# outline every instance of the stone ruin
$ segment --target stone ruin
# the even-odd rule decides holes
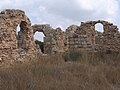
[[[81,25],[80,26],[76,26],[74,31],[74,29],[72,29],[72,30],[68,28],[66,31],[66,35],[67,41],[68,49],[83,49],[93,51],[100,51],[104,52],[111,51],[120,51],[120,34],[118,30],[117,26],[113,25],[113,24],[106,21],[99,20],[97,21],[91,21],[85,22],[81,22]],[[95,26],[97,23],[101,23],[103,26],[104,31],[102,32],[98,32],[100,31],[95,30]],[[71,28],[73,27],[72,25]]]
[[[71,50],[76,50],[74,49],[81,50],[86,50],[98,52],[100,51],[104,52],[108,52],[112,51],[119,52],[120,50],[120,32],[118,30],[117,26],[113,25],[113,24],[106,21],[101,20],[95,21],[81,22],[81,24],[80,26],[74,25],[69,26],[66,30],[67,31],[64,31],[59,28],[54,29],[50,27],[50,25],[32,25],[34,32],[38,31],[43,33],[45,35],[44,40],[44,53],[48,54],[55,53],[59,53]],[[98,32],[100,31],[95,30],[95,26],[97,23],[101,23],[103,26],[104,31],[102,32]]]
[[[64,50],[65,46],[64,48],[65,33],[60,29],[62,28],[57,27],[59,28],[53,29],[52,26],[51,28],[49,24],[44,24],[46,25],[35,25],[31,26],[33,27],[33,30],[34,34],[37,30],[39,32],[43,32],[44,36],[45,36],[44,39],[44,53],[47,54],[52,54],[66,51]]]
[[[117,26],[113,25],[113,24],[106,21],[101,20],[95,21],[81,22],[81,24],[80,26],[74,25],[69,26],[65,31],[61,30],[61,28],[57,27],[59,28],[53,29],[49,24],[37,25],[31,25],[31,23],[30,19],[26,16],[24,11],[20,10],[12,9],[7,9],[5,10],[0,12],[0,57],[0,62],[2,62],[6,61],[10,63],[24,56],[30,56],[40,52],[36,46],[34,39],[34,34],[37,32],[41,32],[45,35],[44,40],[44,54],[51,54],[60,53],[75,49],[80,50],[86,50],[98,52],[100,51],[104,52],[113,51],[119,52],[120,50],[120,33],[118,30]],[[95,26],[97,23],[101,23],[103,26],[104,31],[102,32],[95,30]],[[20,30],[17,34],[17,29],[18,25],[20,28]]]
[[[25,12],[21,10],[7,9],[8,10],[1,11],[0,14],[0,23],[1,21],[0,26],[0,61],[3,62],[7,60],[9,63],[13,61],[18,59],[21,55],[33,53],[35,51],[35,47],[33,35],[33,31],[30,20],[29,19],[25,14]],[[17,26],[21,27],[20,28],[20,30],[18,34],[16,33],[17,31]]]

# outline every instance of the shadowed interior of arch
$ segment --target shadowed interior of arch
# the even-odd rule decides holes
[[[100,32],[104,32],[103,25],[101,23],[97,23],[96,25],[95,23],[95,30],[99,31]]]
[[[18,30],[16,30],[16,34],[17,40],[18,48],[21,48],[25,50],[26,48],[26,34],[28,34],[23,31],[27,30],[27,26],[26,28],[27,23],[25,21],[21,21],[20,25],[19,23],[16,29]]]

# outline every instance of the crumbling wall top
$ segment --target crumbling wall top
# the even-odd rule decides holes
[[[100,23],[104,25],[112,25],[114,24],[107,21],[101,20],[97,20],[99,21],[93,21],[81,22],[81,25],[88,24],[94,25],[98,23]]]
[[[44,32],[42,33],[46,36],[50,36],[51,33],[53,33],[53,28],[49,25],[51,24],[41,24],[43,25],[39,24],[36,24],[32,26],[33,30],[34,33],[38,31],[39,32]]]
[[[0,14],[5,14],[10,16],[23,15],[25,14],[25,12],[21,10],[17,9],[6,9],[2,11],[1,10]]]

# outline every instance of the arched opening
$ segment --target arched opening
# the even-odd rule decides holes
[[[34,36],[35,44],[36,42],[36,47],[39,49],[41,49],[41,52],[44,53],[44,40],[45,34],[44,36],[43,32],[35,32]]]
[[[100,32],[104,32],[103,25],[104,24],[98,23],[96,24],[95,25],[95,30]]]
[[[26,36],[27,32],[27,26],[26,28],[27,24],[27,23],[23,21],[17,26],[17,31],[16,32],[17,36],[17,40],[18,48],[21,48],[25,50],[26,48],[27,50],[26,45],[26,38],[27,34]]]

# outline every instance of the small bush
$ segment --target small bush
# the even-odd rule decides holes
[[[80,52],[73,50],[74,51],[70,51],[63,54],[63,59],[66,61],[76,61],[80,60],[81,56],[82,56]]]

